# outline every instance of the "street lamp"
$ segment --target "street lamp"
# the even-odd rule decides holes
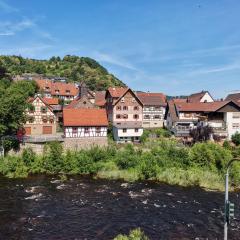
[[[231,217],[234,217],[234,204],[229,201],[228,189],[229,181],[229,170],[232,163],[236,161],[240,161],[240,158],[234,158],[228,163],[227,168],[226,174],[225,177],[225,206],[224,223],[224,240],[227,240],[228,238],[228,226],[230,222]]]

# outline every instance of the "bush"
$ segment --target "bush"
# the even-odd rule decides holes
[[[140,167],[141,174],[143,175],[144,179],[156,178],[157,174],[159,170],[158,162],[157,161],[151,153],[146,153],[142,156],[141,160]]]
[[[44,168],[50,173],[56,173],[60,172],[63,168],[63,155],[62,157],[63,152],[63,148],[60,142],[51,142],[45,145],[43,160],[44,158]]]
[[[198,166],[205,167],[209,167],[213,169],[216,168],[221,171],[226,165],[228,161],[232,159],[232,155],[230,150],[222,148],[220,145],[211,142],[207,142],[205,143],[198,143],[193,146],[190,150],[189,156],[192,164],[197,164]]]
[[[22,156],[23,162],[24,162],[26,166],[30,167],[34,162],[36,157],[36,153],[31,149],[33,148],[27,148],[23,150]]]
[[[232,142],[237,146],[239,146],[240,144],[240,133],[236,132],[238,133],[236,133],[233,135],[232,136]]]
[[[127,236],[128,235],[123,235],[121,234],[114,238],[114,240],[148,240],[150,239],[146,236],[145,235],[143,231],[142,232],[140,228],[137,228],[137,229],[130,231],[129,235]]]
[[[130,144],[129,144],[125,146],[123,150],[120,150],[118,154],[115,159],[117,166],[121,169],[126,169],[136,167],[138,165],[139,161],[140,152],[139,151],[135,151],[132,145]]]

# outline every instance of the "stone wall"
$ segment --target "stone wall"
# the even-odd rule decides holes
[[[92,146],[96,146],[103,147],[108,145],[108,142],[107,137],[86,137],[82,138],[66,138],[63,140],[65,141],[60,143],[63,145],[64,151],[68,150],[73,150],[88,149],[92,147]],[[38,154],[42,154],[44,149],[44,145],[47,143],[26,143],[20,145],[20,149],[17,151],[13,151],[12,149],[9,153],[10,155],[21,154],[24,149],[28,148],[32,148],[34,152],[35,152]]]
[[[103,147],[108,145],[108,142],[107,137],[86,137],[82,138],[65,138],[63,143],[64,145],[64,149],[66,150],[68,149],[73,150],[88,149],[92,147],[93,146],[98,146]]]

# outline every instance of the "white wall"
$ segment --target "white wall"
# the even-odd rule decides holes
[[[214,101],[210,95],[208,94],[210,93],[205,93],[205,95],[201,98],[200,102],[214,102]]]
[[[233,118],[233,114],[237,114],[232,112],[226,112],[228,113],[224,113],[224,120],[226,121],[227,125],[228,135],[228,139],[231,140],[232,135],[233,135],[237,132],[239,132],[240,134],[240,115],[239,118]],[[238,124],[239,126],[238,128],[234,128],[233,126],[234,124]]]
[[[122,141],[119,139],[123,137],[126,138],[130,138],[134,137],[135,139],[135,137],[139,138],[143,133],[143,128],[138,128],[138,132],[135,132],[135,128],[127,128],[127,133],[123,132],[123,129],[115,127],[113,127],[113,131],[114,139],[117,141]]]
[[[77,133],[73,134],[73,128],[71,127],[65,127],[65,137],[67,138],[74,137],[72,138],[89,137],[106,137],[107,135],[107,127],[101,127],[100,132],[101,133],[97,133],[96,131],[96,127],[89,127],[89,133],[85,133],[84,130],[86,128],[82,127],[78,127]]]

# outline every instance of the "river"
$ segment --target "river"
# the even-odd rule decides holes
[[[217,192],[208,192],[196,187],[188,188],[149,182],[126,183],[121,181],[95,180],[89,178],[73,177],[63,183],[59,182],[56,178],[43,176],[35,176],[23,180],[15,179],[10,180],[0,176],[0,240],[15,239],[19,240],[36,239],[66,240],[64,239],[87,240],[99,239],[110,240],[120,233],[126,233],[131,229],[141,227],[150,239],[193,239],[197,240],[204,239],[223,239],[223,210],[224,194]],[[240,205],[238,193],[233,193],[229,196],[236,206],[235,215],[236,219],[232,221],[229,233],[229,239],[240,239]]]

